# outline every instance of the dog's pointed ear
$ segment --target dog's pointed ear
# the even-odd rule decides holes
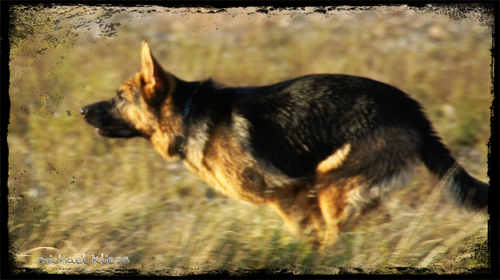
[[[169,79],[168,75],[152,55],[147,41],[143,41],[142,45],[141,56],[141,75],[143,82],[143,93],[144,97],[149,104],[153,105],[161,100],[169,91]]]

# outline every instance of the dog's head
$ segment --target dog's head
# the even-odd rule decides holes
[[[131,78],[124,82],[117,92],[116,96],[111,99],[91,104],[80,109],[81,113],[87,123],[95,127],[98,134],[105,137],[122,138],[127,138],[139,136],[144,137],[153,142],[162,142],[162,147],[168,147],[175,137],[181,132],[182,122],[182,112],[174,107],[173,93],[179,80],[164,70],[152,55],[148,45],[145,40],[142,44],[141,59],[142,63],[141,71]]]

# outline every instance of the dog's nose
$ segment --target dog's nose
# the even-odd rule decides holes
[[[86,107],[82,107],[80,110],[82,116],[85,116],[88,112],[88,106],[84,106]]]

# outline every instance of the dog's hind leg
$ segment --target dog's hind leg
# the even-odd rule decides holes
[[[335,178],[331,176],[333,172],[343,164],[351,150],[350,144],[346,144],[329,157],[320,163],[317,167],[317,178],[315,184],[315,189],[317,190],[318,200],[318,204],[323,219],[326,224],[326,230],[323,237],[323,243],[331,244],[336,242],[338,235],[339,228],[343,226],[347,217],[345,192],[357,182],[353,179],[348,182],[335,182]]]
[[[324,240],[328,243],[333,243],[337,240],[339,230],[351,216],[362,214],[377,206],[384,194],[406,185],[409,181],[414,167],[418,162],[418,138],[413,135],[411,130],[396,128],[382,128],[364,137],[343,145],[327,158],[318,164],[316,171],[316,178],[315,187],[318,192],[318,203],[327,226],[327,232]]]

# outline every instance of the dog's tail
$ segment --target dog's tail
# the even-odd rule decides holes
[[[455,203],[463,207],[469,208],[473,210],[478,211],[484,208],[488,205],[488,197],[489,185],[478,180],[469,175],[451,155],[450,152],[441,141],[432,129],[430,134],[423,142],[421,155],[421,159],[431,173],[440,179],[445,180],[448,185],[449,191]]]

